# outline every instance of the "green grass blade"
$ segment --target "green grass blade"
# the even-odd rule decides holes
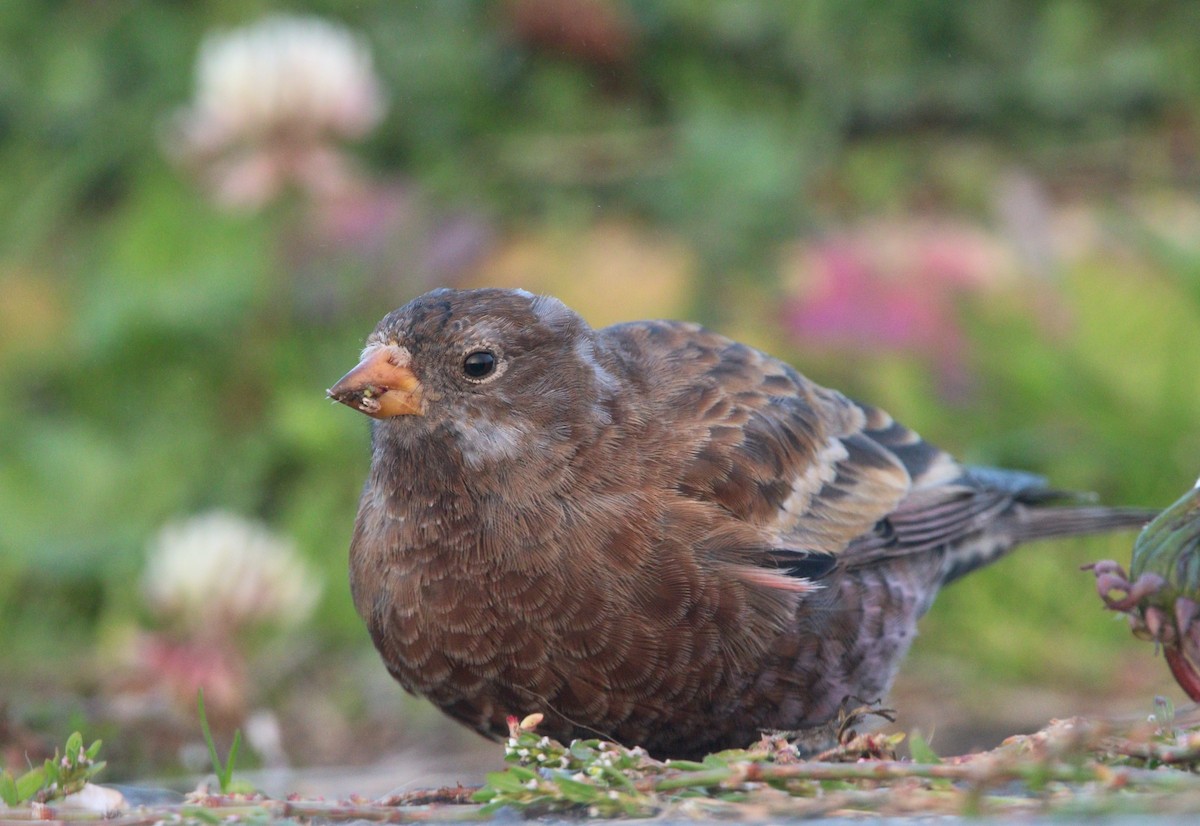
[[[220,783],[224,773],[224,768],[219,758],[207,719],[204,701],[203,688],[198,690],[198,707],[199,719],[202,731],[208,750],[213,770]]]
[[[240,729],[235,730],[233,739],[224,769],[222,775],[219,779],[222,794],[229,793],[238,751],[241,741],[241,736]]]

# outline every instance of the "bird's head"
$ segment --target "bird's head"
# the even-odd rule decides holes
[[[327,391],[328,397],[381,421],[378,426],[406,440],[440,431],[458,440],[469,465],[492,459],[515,458],[545,441],[559,442],[581,437],[580,429],[602,408],[601,400],[616,384],[597,358],[593,331],[582,318],[556,299],[516,290],[487,289],[463,290],[436,289],[385,316],[367,339],[360,362]]]

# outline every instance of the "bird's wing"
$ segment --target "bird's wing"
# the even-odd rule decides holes
[[[946,452],[930,444],[882,410],[863,405],[808,380],[782,361],[688,323],[644,322],[606,329],[639,364],[650,365],[645,391],[657,400],[661,423],[672,435],[665,443],[684,446],[685,453],[666,463],[681,468],[676,485],[689,498],[717,505],[765,539],[755,561],[771,573],[809,580],[823,576],[837,566],[865,564],[885,556],[927,550],[975,533],[1011,503],[1019,486],[1032,487],[1030,476],[1014,474],[995,479],[973,475]]]
[[[766,539],[770,549],[763,562],[799,576],[820,575],[858,537],[869,532],[901,502],[913,488],[913,475],[897,452],[870,434],[891,427],[890,419],[810,381],[779,360],[691,324],[668,322],[643,322],[610,328],[602,332],[643,375],[640,392],[652,400],[656,418],[648,426],[661,429],[663,438],[650,447],[663,455],[661,465],[670,469],[668,483],[690,499],[715,505]],[[940,464],[930,459],[929,472]]]

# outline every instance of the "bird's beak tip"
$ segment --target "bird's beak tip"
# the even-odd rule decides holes
[[[326,391],[326,397],[343,404],[374,418],[388,418],[405,415],[419,415],[423,413],[422,387],[405,361],[398,362],[391,359],[387,348],[378,348],[369,352],[360,363]]]

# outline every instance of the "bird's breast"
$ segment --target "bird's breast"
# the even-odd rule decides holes
[[[743,678],[723,667],[731,648],[719,627],[738,615],[739,594],[725,591],[729,584],[703,575],[678,547],[672,555],[642,553],[607,545],[624,543],[615,527],[608,541],[585,543],[542,508],[533,513],[511,512],[503,521],[446,519],[438,533],[411,530],[404,519],[368,504],[361,509],[351,554],[352,588],[356,604],[384,661],[398,681],[473,727],[494,732],[504,727],[504,714],[559,713],[560,719],[606,721],[615,726],[632,719],[651,720],[667,716],[678,703],[692,702],[726,679]]]

